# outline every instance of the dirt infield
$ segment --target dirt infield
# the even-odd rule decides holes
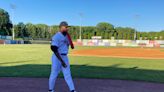
[[[89,56],[104,57],[114,57],[129,58],[137,58],[152,59],[164,59],[164,49],[156,48],[101,48],[97,49],[90,49],[80,50],[76,50],[71,53],[71,55],[78,56]]]
[[[121,80],[99,79],[74,79],[75,85],[78,91],[79,92],[164,92],[164,84],[149,83],[145,82],[141,82],[127,81]],[[0,78],[0,92],[47,92],[48,86],[48,79],[46,78]],[[69,92],[68,89],[68,88],[64,80],[65,79],[58,79],[56,84],[56,92]]]

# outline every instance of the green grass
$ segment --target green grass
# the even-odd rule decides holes
[[[94,57],[74,56],[69,56],[70,58],[71,68],[73,77],[80,78],[102,78],[119,79],[126,80],[147,81],[164,83],[164,60],[160,60],[142,59],[133,59],[117,58],[113,58],[105,57],[107,58],[99,57]],[[3,77],[44,77],[48,78],[49,77],[51,61],[50,58],[52,53],[49,48],[49,45],[0,45],[0,76]],[[87,49],[98,48],[96,49],[103,48],[107,48],[111,49],[108,47],[76,47],[76,49]],[[61,73],[59,77],[62,77]]]

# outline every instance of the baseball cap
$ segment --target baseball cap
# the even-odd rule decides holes
[[[70,27],[66,21],[62,21],[59,26],[62,27],[60,26],[65,26]]]

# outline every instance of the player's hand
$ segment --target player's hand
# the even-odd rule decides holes
[[[64,62],[62,65],[65,69],[67,66]]]

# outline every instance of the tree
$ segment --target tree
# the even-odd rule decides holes
[[[31,23],[27,23],[26,25],[26,29],[29,35],[28,34],[29,38],[34,39],[35,38],[36,30],[34,29],[36,29],[35,25],[34,25]]]
[[[10,21],[8,12],[7,12],[4,10],[0,8],[0,35],[10,35],[13,33],[11,31],[12,25],[11,21]]]
[[[118,39],[124,39],[133,40],[134,33],[135,29],[128,27],[116,27],[115,30],[117,31]]]
[[[27,37],[28,35],[27,36],[26,25],[22,22],[18,23],[18,24],[15,31],[16,35],[16,37],[21,38]]]
[[[111,36],[112,35],[113,37],[114,35],[114,26],[111,24],[106,22],[103,22],[99,23],[96,25],[97,29],[97,33],[104,31],[106,31],[104,32],[108,34],[108,40]],[[111,34],[111,35],[110,35],[110,34]]]
[[[164,40],[164,30],[163,30],[159,32],[160,36],[160,40]]]

